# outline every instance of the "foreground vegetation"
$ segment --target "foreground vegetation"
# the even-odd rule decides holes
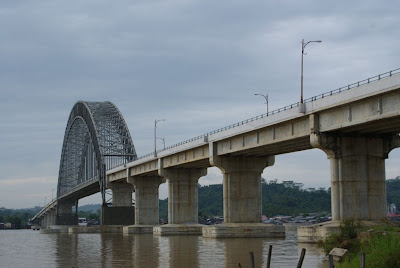
[[[326,255],[335,247],[347,249],[349,253],[343,262],[336,264],[335,267],[341,267],[345,268],[356,267],[360,267],[360,257],[361,253],[365,253],[366,263],[366,267],[400,267],[400,228],[399,224],[391,223],[387,221],[382,221],[382,226],[370,227],[366,227],[362,228],[359,223],[350,219],[341,223],[340,232],[336,234],[332,234],[327,238],[318,242],[318,246],[323,250]]]
[[[369,239],[361,243],[359,251],[351,255],[351,257],[346,259],[344,262],[337,265],[334,267],[343,268],[360,267],[360,259],[359,257],[361,252],[364,252],[366,257],[366,267],[382,268],[391,267],[400,267],[400,235],[388,234],[386,235],[376,235]]]

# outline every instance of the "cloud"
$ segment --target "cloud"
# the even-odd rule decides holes
[[[0,186],[6,186],[21,185],[38,184],[53,184],[58,181],[56,180],[58,179],[47,177],[32,177],[28,178],[23,178],[5,179],[1,179],[0,182]]]
[[[124,0],[113,3],[103,0],[74,1],[55,3],[51,1],[2,1],[0,5],[0,23],[8,27],[1,27],[0,62],[1,95],[0,104],[0,182],[2,186],[17,186],[16,196],[28,196],[36,179],[39,185],[48,185],[40,178],[57,178],[59,161],[66,123],[72,107],[77,100],[112,101],[120,109],[128,125],[138,154],[143,155],[153,150],[153,124],[155,118],[167,118],[166,122],[158,128],[157,133],[166,139],[167,146],[263,113],[266,107],[253,93],[269,93],[271,110],[299,101],[301,41],[321,39],[322,43],[308,46],[304,64],[304,93],[306,98],[397,68],[400,61],[398,46],[400,33],[399,22],[400,7],[396,1],[381,2],[376,0],[323,2],[310,0],[301,1],[263,1],[259,0],[222,2],[212,1],[130,1]],[[267,178],[296,179],[296,173],[302,173],[300,177],[311,186],[322,183],[320,178],[327,176],[327,159],[319,160],[318,152],[278,156],[275,165],[263,172]],[[396,175],[395,161],[389,160],[386,171],[391,177]],[[200,183],[213,183],[219,177],[211,171]],[[307,168],[311,159],[323,163],[320,168]],[[398,152],[390,154],[391,159],[397,159]],[[4,191],[0,188],[0,196],[4,196]],[[11,183],[9,178],[19,178]]]

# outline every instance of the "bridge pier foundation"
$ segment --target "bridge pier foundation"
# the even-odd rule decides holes
[[[159,170],[159,175],[166,178],[168,183],[168,224],[166,225],[158,226],[153,228],[153,233],[157,235],[175,235],[184,234],[182,235],[192,234],[197,235],[202,234],[202,225],[198,224],[198,182],[199,178],[207,174],[207,168],[183,168],[165,169],[161,167]]]
[[[47,213],[43,215],[42,224],[42,228],[46,228],[56,224],[56,218],[55,209],[50,209]]]
[[[352,219],[360,221],[361,225],[372,225],[377,223],[386,217],[386,191],[385,168],[385,160],[392,149],[396,147],[398,137],[364,137],[360,136],[354,137],[326,135],[322,134],[318,135],[311,135],[311,144],[315,147],[324,150],[330,160],[331,176],[331,194],[332,222],[318,227],[310,226],[298,228],[298,234],[299,242],[309,242],[316,239],[327,236],[330,232],[339,230],[340,222],[347,219]]]
[[[77,225],[78,223],[78,215],[72,212],[72,207],[77,205],[75,200],[67,200],[65,201],[59,201],[58,204],[58,213],[56,216],[56,225]]]
[[[130,226],[123,227],[123,233],[153,233],[153,227],[159,225],[159,185],[165,182],[164,178],[157,176],[135,176],[127,179],[129,183],[133,184],[135,191],[135,224]]]
[[[102,206],[101,211],[101,225],[130,225],[134,224],[134,219],[135,217],[134,212],[134,208],[132,205],[132,194],[133,186],[126,182],[113,182],[107,184],[107,187],[111,189],[113,193],[113,198],[112,207]]]
[[[211,164],[219,168],[223,174],[223,197],[224,223],[219,225],[203,227],[203,237],[212,237],[216,238],[231,237],[285,237],[285,227],[271,224],[262,224],[262,204],[261,175],[265,167],[274,165],[274,156],[267,157],[235,156],[219,156],[215,155],[210,158]]]

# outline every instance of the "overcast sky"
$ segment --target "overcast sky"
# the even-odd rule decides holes
[[[0,207],[19,208],[43,205],[45,197],[51,199],[53,188],[55,197],[62,143],[69,113],[76,101],[113,101],[126,119],[138,156],[152,152],[154,118],[167,120],[158,124],[158,135],[165,138],[167,146],[260,114],[265,111],[264,100],[253,93],[269,94],[271,110],[299,101],[300,85],[301,40],[322,40],[322,43],[312,43],[307,46],[304,61],[304,93],[306,98],[400,67],[400,4],[396,1],[369,0],[357,1],[236,1],[178,0],[150,1],[110,1],[106,0],[64,1],[45,0],[39,1],[1,0],[0,5],[0,155]],[[263,174],[266,179],[291,180],[304,183],[306,187],[329,187],[329,162],[322,151],[314,150],[278,156],[274,166],[266,169]],[[386,163],[387,179],[400,175],[400,152],[393,151]],[[222,176],[216,168],[209,170],[209,176],[200,179],[199,184],[222,183]],[[99,195],[82,200],[80,204],[101,202]],[[167,198],[165,183],[160,189],[160,198]]]

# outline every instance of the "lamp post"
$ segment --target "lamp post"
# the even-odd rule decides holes
[[[164,149],[165,151],[165,138],[156,138],[162,140]]]
[[[323,42],[321,40],[311,41],[309,41],[305,43],[303,38],[302,41],[302,49],[301,66],[301,98],[300,102],[302,105],[303,101],[303,55],[306,55],[305,51],[304,53],[305,48],[307,45],[308,44],[314,42],[319,43]]]
[[[155,158],[157,156],[156,141],[156,133],[157,123],[161,121],[167,121],[164,119],[159,120],[155,119],[154,132],[154,154]]]
[[[261,96],[265,98],[265,102],[267,111],[267,115],[269,111],[268,104],[269,100],[268,102],[268,94],[265,95],[261,94],[253,94],[256,95]]]

